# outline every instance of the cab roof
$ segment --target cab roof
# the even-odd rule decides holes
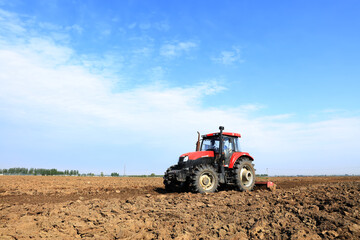
[[[239,137],[240,137],[242,136],[238,133],[224,132],[222,134],[226,136]],[[202,136],[203,137],[208,137],[217,136],[221,133],[218,132],[214,133],[210,133]]]

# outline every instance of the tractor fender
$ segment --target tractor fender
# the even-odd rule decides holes
[[[231,157],[230,161],[229,168],[233,168],[233,167],[235,163],[240,157],[244,156],[248,157],[252,162],[254,159],[249,153],[245,152],[234,152]]]

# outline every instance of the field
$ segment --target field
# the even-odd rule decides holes
[[[161,178],[80,177],[22,176],[0,176],[0,239],[27,239],[31,238],[70,239],[78,238],[85,239],[250,239],[360,239],[360,177],[291,177],[271,178],[277,185],[277,189],[273,191],[258,189],[252,192],[240,192],[229,189],[210,194],[176,193],[168,193],[164,191]]]

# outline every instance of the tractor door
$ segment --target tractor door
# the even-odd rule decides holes
[[[223,142],[224,140],[223,146],[224,150],[225,164],[227,166],[229,165],[230,161],[232,155],[235,150],[235,146],[234,143],[233,138],[224,136],[226,137],[223,137]]]

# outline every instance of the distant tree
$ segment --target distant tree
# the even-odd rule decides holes
[[[110,174],[112,175],[110,176],[115,177],[119,177],[119,174],[115,172],[114,172]]]
[[[104,173],[102,171],[100,175],[102,178],[104,175]]]
[[[48,175],[57,175],[57,169],[50,169],[50,174]]]
[[[151,173],[150,177],[155,177],[156,176],[155,173]]]
[[[50,171],[51,170],[43,169],[39,169],[40,174],[43,176],[49,175]]]

